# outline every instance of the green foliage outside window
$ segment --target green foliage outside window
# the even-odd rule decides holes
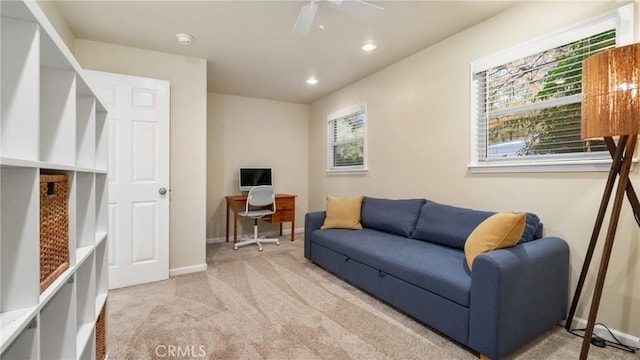
[[[331,142],[334,168],[360,166],[364,165],[364,143],[365,131],[364,112],[358,112],[338,119],[332,120],[331,124],[332,136]]]
[[[581,93],[582,83],[582,62],[589,56],[615,46],[616,36],[615,30],[611,30],[587,38],[488,70],[486,75],[487,87],[487,110],[489,114],[487,127],[489,147],[511,141],[521,142],[523,146],[517,151],[516,156],[603,151],[607,151],[602,141],[583,141],[580,137],[581,105],[579,97],[572,101],[562,101]],[[491,116],[492,112],[498,112],[498,116]],[[546,102],[550,105],[536,106]]]

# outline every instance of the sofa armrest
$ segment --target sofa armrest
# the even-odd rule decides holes
[[[320,229],[324,222],[326,211],[319,211],[315,212],[308,212],[305,216],[304,254],[305,258],[311,259],[311,232]]]
[[[546,237],[510,248],[493,251],[479,256],[474,260],[470,298],[469,344],[471,348],[493,359],[499,358],[515,350],[549,329],[566,317],[568,297],[569,265],[569,249],[565,241],[556,237]]]

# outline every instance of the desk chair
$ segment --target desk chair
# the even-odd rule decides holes
[[[273,186],[264,185],[251,188],[247,197],[246,205],[244,211],[238,213],[238,216],[248,217],[254,219],[254,237],[251,239],[240,241],[234,244],[234,250],[237,250],[241,246],[252,244],[257,244],[259,251],[263,251],[262,243],[274,243],[279,246],[279,239],[264,239],[258,238],[258,219],[274,214],[276,211],[275,194]]]

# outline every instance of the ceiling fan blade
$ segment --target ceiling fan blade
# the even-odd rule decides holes
[[[296,22],[292,30],[292,34],[304,34],[308,32],[312,26],[315,15],[318,9],[318,5],[316,2],[312,2],[302,7],[299,14]]]
[[[345,13],[359,17],[374,20],[382,16],[384,8],[361,0],[328,0],[330,7],[339,11]]]

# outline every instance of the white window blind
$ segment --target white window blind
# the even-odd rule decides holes
[[[353,171],[366,170],[366,106],[362,104],[328,115],[328,157],[328,171]]]
[[[501,62],[496,60],[497,56],[472,64],[473,111],[472,118],[472,131],[475,137],[472,141],[472,162],[481,165],[527,162],[527,163],[581,160],[595,160],[609,158],[603,141],[586,141],[581,139],[582,62],[588,57],[621,44],[620,21],[611,21],[616,12],[600,21],[591,22],[586,26],[573,28],[560,35],[555,34],[553,41],[541,39],[527,47],[536,51],[523,56],[513,57]],[[564,43],[558,44],[558,39],[562,39]]]

